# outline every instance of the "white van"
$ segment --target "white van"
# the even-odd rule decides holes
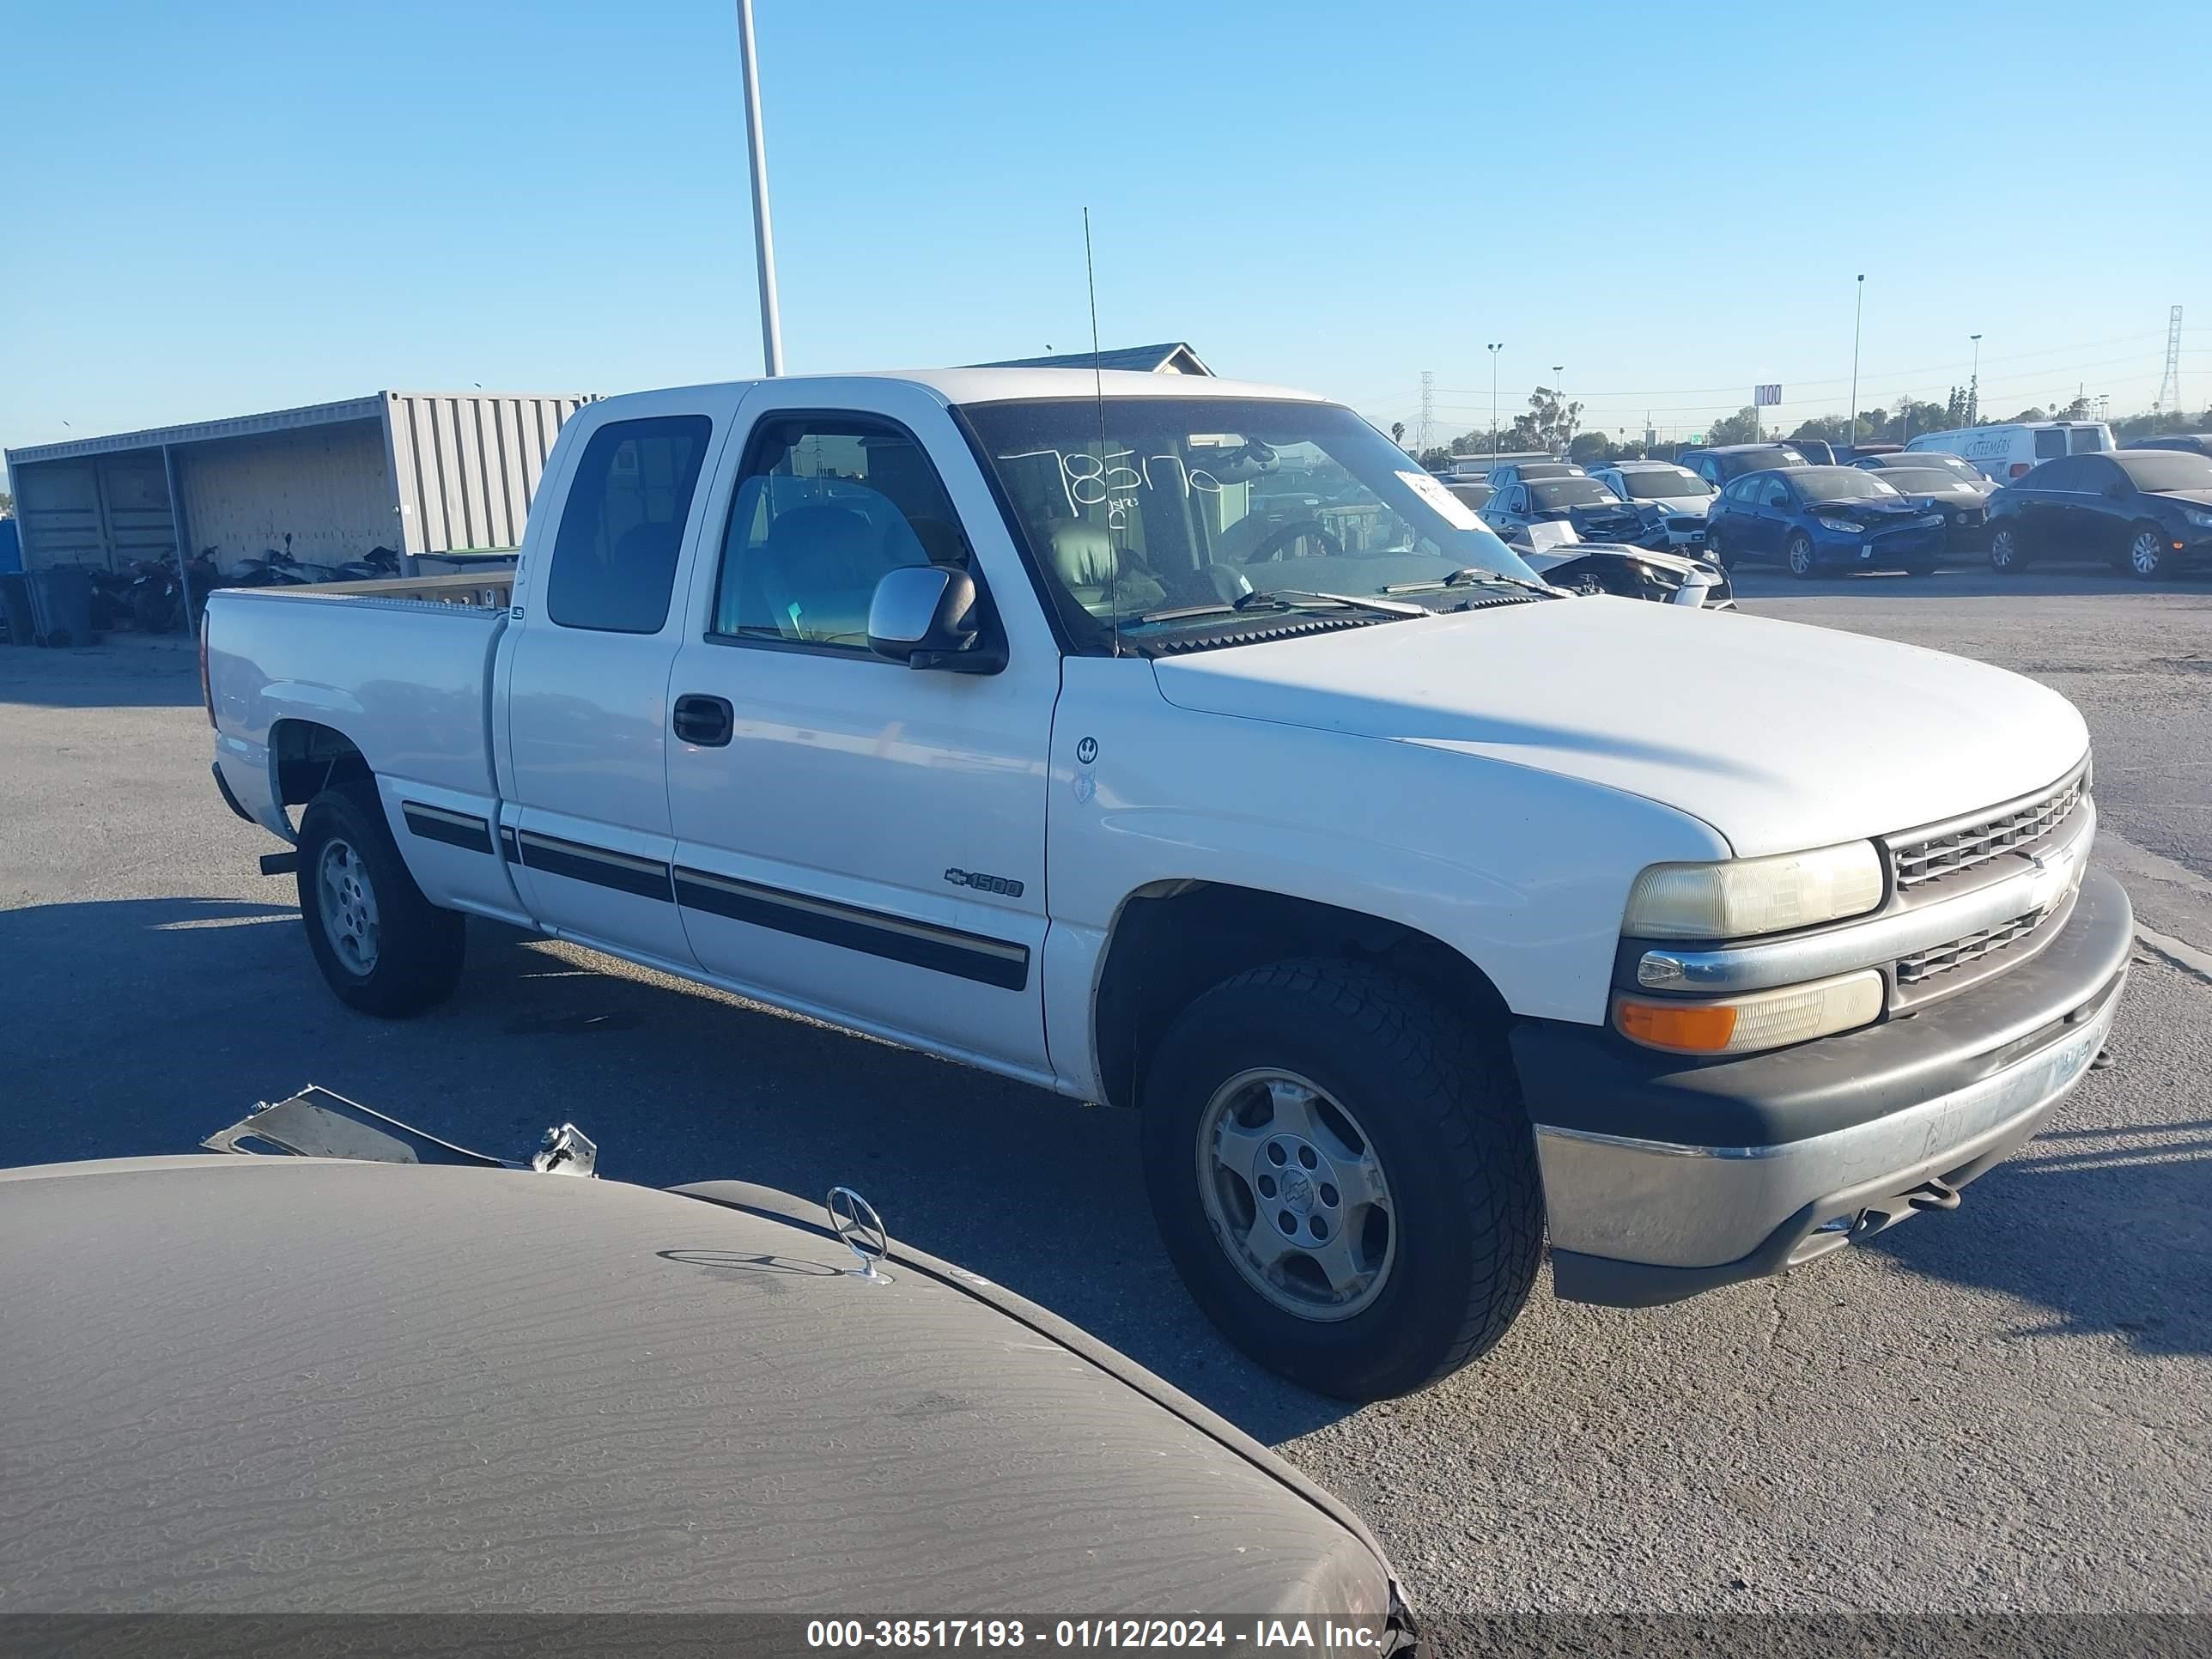
[[[2117,447],[2109,426],[2104,422],[2052,421],[1995,424],[1929,433],[1912,437],[1904,447],[1910,452],[1934,450],[1960,456],[2000,484],[2021,477],[2039,462],[2065,454],[2111,450]]]

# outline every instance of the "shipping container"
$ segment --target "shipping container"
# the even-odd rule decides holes
[[[516,548],[555,437],[569,415],[599,394],[450,394],[385,392],[333,403],[7,451],[26,570],[71,563],[118,569],[134,561],[210,548],[224,571],[270,550],[287,550],[303,562],[340,563],[385,545],[407,558]]]

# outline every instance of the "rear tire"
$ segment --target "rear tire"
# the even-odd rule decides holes
[[[1360,1401],[1407,1394],[1455,1370],[1497,1343],[1527,1301],[1540,1256],[1544,1208],[1533,1136],[1502,1044],[1443,1012],[1418,985],[1376,968],[1345,960],[1305,957],[1239,973],[1198,998],[1167,1031],[1151,1067],[1143,1103],[1143,1151],[1148,1191],[1166,1249],[1199,1305],[1237,1346],[1267,1368],[1322,1394]]]
[[[2000,526],[1992,531],[1988,546],[1988,558],[1990,568],[1995,574],[2004,575],[2018,574],[2025,568],[2027,560],[2017,532],[2008,526]]]
[[[1791,575],[1801,580],[1813,580],[1819,574],[1814,545],[1809,536],[1801,531],[1792,533],[1785,545],[1785,559]]]
[[[2166,540],[2163,531],[2154,525],[2141,525],[2132,532],[2126,551],[2126,568],[2136,580],[2147,581],[2159,580],[2167,570]]]
[[[459,982],[466,950],[464,917],[430,904],[413,879],[398,850],[372,783],[354,783],[325,789],[310,802],[302,819],[297,863],[298,896],[310,946],[327,982],[343,1002],[361,1012],[394,1019],[418,1013],[445,1001]]]

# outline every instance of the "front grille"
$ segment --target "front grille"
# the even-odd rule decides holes
[[[1916,985],[2002,951],[2037,932],[2050,917],[2052,912],[2041,909],[1899,959],[1894,969],[1900,986]]]
[[[2072,813],[2087,790],[2088,775],[2085,768],[2049,791],[2004,806],[1987,816],[1892,840],[1889,844],[1895,887],[1902,893],[1975,867],[2039,841]]]

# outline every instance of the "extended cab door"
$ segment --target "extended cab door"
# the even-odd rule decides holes
[[[1047,926],[1044,857],[1048,749],[1060,672],[1058,648],[978,465],[935,394],[896,382],[813,380],[795,387],[765,382],[744,403],[745,434],[726,451],[674,662],[668,774],[680,912],[698,961],[713,975],[789,1006],[1047,1080],[1039,963]],[[917,669],[871,653],[866,623],[875,584],[894,567],[935,562],[967,568],[987,600],[1006,647],[1005,665],[993,674]]]
[[[503,683],[506,733],[501,843],[531,912],[558,933],[684,968],[693,960],[677,910],[670,869],[674,847],[667,803],[668,677],[682,623],[678,577],[697,538],[701,500],[734,413],[735,391],[660,393],[578,412],[583,423],[558,502],[559,519],[526,550],[518,577]]]

